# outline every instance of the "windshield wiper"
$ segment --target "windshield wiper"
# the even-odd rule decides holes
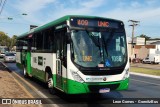
[[[103,42],[102,42],[104,47],[107,55],[107,58],[109,54],[108,54],[107,46],[106,44],[104,38],[102,39]],[[103,37],[103,36],[102,36]]]
[[[94,38],[96,36],[91,33],[90,32],[86,30],[86,32],[88,35],[91,38],[93,42],[97,46],[100,47],[100,44],[97,42],[97,40]],[[100,39],[98,38],[98,39]],[[99,40],[98,41],[99,41]]]

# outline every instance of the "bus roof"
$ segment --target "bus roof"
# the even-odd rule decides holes
[[[17,39],[21,39],[26,37],[30,34],[41,31],[42,30],[46,29],[53,26],[61,23],[67,20],[68,20],[73,17],[80,18],[88,18],[92,19],[97,18],[106,19],[119,22],[121,22],[123,21],[108,18],[103,17],[91,16],[77,15],[67,15],[65,16],[60,18],[56,20],[50,22],[41,26],[34,28],[27,32],[20,35]]]

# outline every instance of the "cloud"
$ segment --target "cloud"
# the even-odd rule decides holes
[[[107,1],[103,0],[16,0],[16,2],[11,6],[13,7],[20,13],[26,13],[28,14],[24,19],[29,22],[32,23],[40,24],[40,25],[50,21],[53,20],[54,20],[65,15],[72,14],[82,14],[91,15],[95,8],[97,8],[102,5],[103,5],[103,3]]]
[[[54,0],[20,0],[22,1],[17,1],[17,2],[14,6],[16,9],[22,12],[33,13],[38,12],[46,7],[48,4],[53,3],[56,1]]]
[[[43,16],[41,15],[45,14],[42,12],[49,7],[47,6],[55,2],[57,0],[15,0],[15,1],[12,5],[12,6],[17,12],[18,13],[27,13],[27,16],[23,17],[25,21],[26,21],[33,24],[41,24],[42,22],[42,18]]]
[[[104,0],[67,0],[67,2],[56,1],[54,5],[54,9],[52,11],[48,12],[48,21],[52,21],[51,20],[59,18],[66,15],[92,15],[94,14],[94,10],[103,5],[105,1],[106,4],[106,1]]]
[[[87,0],[87,2],[82,2],[81,5],[86,8],[95,8],[100,6],[105,2],[106,4],[106,0]]]
[[[131,3],[131,7],[134,8],[138,8],[142,6],[140,2],[134,1],[132,2]]]
[[[30,24],[34,24],[39,25],[44,24],[51,21],[66,15],[72,14],[73,15],[87,15],[100,16],[117,19],[124,21],[126,26],[127,31],[131,32],[131,28],[127,25],[131,24],[127,21],[130,19],[137,20],[141,21],[139,26],[138,29],[135,29],[135,32],[139,32],[139,33],[147,31],[143,28],[146,28],[148,32],[151,25],[152,26],[156,26],[151,28],[155,30],[157,26],[160,26],[160,22],[159,21],[160,17],[160,13],[159,0],[123,0],[119,1],[115,0],[13,0],[15,1],[10,1],[11,5],[7,8],[14,8],[14,10],[18,13],[27,13],[28,15],[16,21],[19,22],[24,22]],[[10,12],[6,11],[6,14],[10,14]],[[157,35],[158,33],[159,29],[158,31],[157,29]]]
[[[149,2],[142,3],[140,2],[132,2],[128,3],[120,2],[121,3],[117,4],[117,7],[113,8],[108,11],[99,13],[99,17],[100,16],[111,18],[122,20],[125,24],[125,26],[127,33],[128,36],[131,35],[132,28],[127,25],[132,24],[127,21],[131,19],[133,20],[137,20],[140,21],[139,27],[138,25],[135,29],[135,34],[136,36],[141,34],[145,34],[151,36],[155,35],[159,35],[160,33],[159,29],[160,23],[159,21],[160,17],[160,7],[157,5],[159,1],[156,2],[152,2],[150,5]]]
[[[124,21],[128,21],[130,19],[138,20],[143,21],[157,21],[153,19],[160,19],[160,9],[159,7],[157,8],[144,8],[146,9],[142,8],[144,9],[138,8],[136,9],[132,8],[125,10],[127,9],[119,8],[113,9],[112,11],[108,11],[104,13],[101,14],[101,16],[113,18],[119,19]]]

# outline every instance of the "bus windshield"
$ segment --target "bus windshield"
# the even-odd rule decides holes
[[[95,31],[79,30],[73,30],[71,34],[72,42],[72,58],[74,62],[80,66],[85,67],[119,67],[127,63],[127,47],[125,34],[124,30],[112,29],[114,30],[104,31],[99,31],[93,32]]]

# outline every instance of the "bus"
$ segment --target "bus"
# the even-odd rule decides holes
[[[21,35],[17,39],[17,43],[16,58],[17,66],[23,69],[23,73],[25,77],[34,77],[48,84],[48,88],[50,92],[55,93],[55,90],[59,90],[67,94],[76,94],[99,93],[106,93],[112,90],[127,90],[129,85],[129,60],[128,56],[126,35],[125,33],[124,24],[122,21],[118,20],[95,16],[72,15],[68,15],[51,22],[35,28]]]

